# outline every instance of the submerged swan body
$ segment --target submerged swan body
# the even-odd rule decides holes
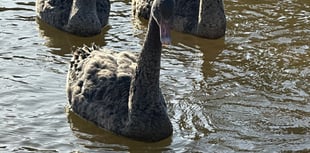
[[[214,39],[219,38],[225,35],[226,27],[226,18],[224,10],[224,5],[222,0],[175,0],[174,20],[173,27],[175,30],[207,38]],[[152,4],[154,0],[132,0],[132,5],[133,15],[144,18],[144,19],[148,19],[150,15],[150,9]]]
[[[100,33],[102,28],[108,23],[108,19],[110,10],[110,0],[36,0],[36,12],[38,17],[45,22],[55,27],[64,31],[70,32],[70,33],[82,36],[92,36]]]
[[[172,125],[168,116],[166,104],[159,86],[160,66],[162,43],[170,43],[169,25],[166,24],[172,23],[174,0],[155,0],[152,7],[152,13],[142,51],[139,56],[130,52],[117,52],[106,50],[100,50],[97,46],[79,48],[73,53],[73,57],[69,68],[67,82],[67,92],[69,104],[74,112],[83,118],[94,123],[100,127],[120,135],[143,141],[158,141],[168,137],[172,134]]]

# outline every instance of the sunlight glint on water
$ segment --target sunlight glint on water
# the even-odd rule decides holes
[[[93,41],[99,45],[114,50],[139,52],[142,46],[147,22],[131,18],[131,1],[111,0],[112,8],[109,24],[100,35],[88,38],[73,36],[53,28],[36,19],[33,1],[5,0],[1,2],[0,15],[0,114],[1,118],[0,129],[0,152],[105,152],[109,151],[128,152],[146,151],[151,152],[262,152],[290,152],[295,151],[310,152],[310,79],[310,54],[309,50],[310,34],[309,20],[310,16],[310,5],[308,0],[295,0],[273,1],[268,0],[254,1],[235,0],[231,1],[224,1],[228,25],[225,38],[214,40],[204,39],[172,31],[172,43],[169,47],[165,47],[162,54],[161,85],[168,107],[169,112],[174,128],[174,133],[172,137],[157,143],[149,143],[139,142],[120,137],[100,129],[78,117],[66,109],[65,81],[71,50],[74,46],[90,45]]]

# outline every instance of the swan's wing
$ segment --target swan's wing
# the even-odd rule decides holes
[[[37,0],[36,3],[36,12],[39,17],[40,18],[45,22],[56,27],[61,29],[68,21],[71,9],[72,3],[72,1],[58,0]]]
[[[114,52],[107,50],[99,50],[95,47],[90,48],[88,47],[84,47],[75,51],[69,69],[67,81],[67,91],[69,102],[74,112],[86,119],[91,121],[107,129],[113,130],[118,127],[109,127],[109,125],[117,126],[122,123],[117,124],[113,122],[120,122],[126,119],[122,118],[128,113],[128,100],[130,84],[133,75],[135,71],[137,55],[129,52]]]

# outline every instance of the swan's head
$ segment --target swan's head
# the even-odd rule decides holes
[[[163,44],[169,44],[171,43],[170,30],[172,26],[173,20],[174,2],[174,0],[155,0],[153,3],[151,11],[151,17],[153,17],[157,23],[160,29],[160,39]]]

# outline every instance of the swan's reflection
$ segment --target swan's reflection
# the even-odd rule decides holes
[[[202,73],[203,73],[205,79],[208,76],[213,74],[212,70],[211,72],[212,62],[216,60],[217,56],[226,48],[225,43],[225,37],[224,37],[217,39],[208,39],[190,35],[174,31],[173,30],[172,36],[173,44],[171,45],[177,45],[181,44],[200,51],[203,55]]]
[[[118,136],[110,132],[103,129],[101,129],[97,127],[93,124],[81,118],[71,111],[67,105],[66,107],[66,112],[69,124],[75,136],[81,139],[86,140],[87,140],[94,143],[85,143],[85,147],[107,148],[112,149],[115,151],[126,150],[133,151],[131,152],[152,150],[152,152],[158,152],[156,151],[161,152],[164,150],[170,150],[170,145],[172,142],[172,138],[170,137],[161,141],[154,143],[149,143],[137,141],[120,136]]]
[[[106,32],[110,27],[108,26],[104,28],[100,34],[92,37],[79,37],[57,29],[47,24],[41,20],[40,19],[36,19],[37,23],[39,27],[40,36],[44,38],[46,41],[45,45],[50,48],[52,48],[52,53],[58,55],[63,56],[66,54],[70,54],[71,52],[71,48],[74,46],[82,46],[83,44],[88,45],[94,43],[100,46],[102,46],[107,45],[105,41],[104,36]]]
[[[172,31],[172,44],[170,45],[177,46],[180,44],[193,48],[200,50],[203,54],[203,58],[204,62],[203,61],[202,69],[203,73],[210,73],[207,71],[210,70],[211,64],[222,51],[226,48],[225,43],[225,37],[224,37],[217,39],[208,39],[187,34],[173,30]],[[136,29],[141,30],[136,34],[143,42],[143,40],[147,26],[148,21],[139,19],[137,17],[133,17],[132,19],[132,23]]]

